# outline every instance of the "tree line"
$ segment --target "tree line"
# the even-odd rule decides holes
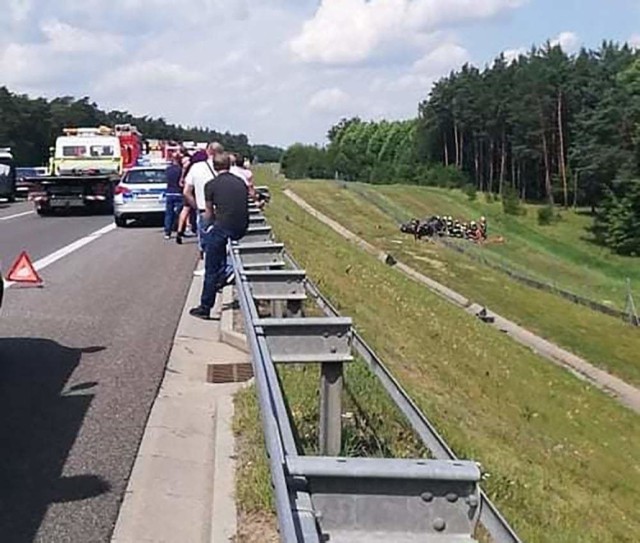
[[[625,254],[640,254],[640,69],[640,53],[627,45],[605,42],[596,50],[583,49],[574,55],[568,55],[558,46],[547,44],[509,61],[502,55],[482,70],[468,64],[435,83],[426,99],[419,104],[417,118],[409,121],[365,122],[357,118],[343,119],[329,130],[327,146],[319,147],[296,145],[287,150],[282,161],[284,173],[296,177],[335,177],[372,183],[398,182],[466,188],[501,197],[508,192],[520,199],[564,206],[589,206],[596,219],[594,232],[600,241]]]
[[[11,147],[15,159],[18,165],[30,166],[44,164],[48,161],[49,149],[65,127],[93,127],[129,123],[137,126],[144,138],[180,141],[220,141],[226,148],[263,162],[279,161],[284,150],[266,145],[251,146],[248,137],[244,134],[221,133],[208,128],[196,127],[185,127],[169,123],[165,119],[146,116],[136,116],[126,111],[114,110],[105,112],[87,97],[78,99],[67,96],[48,100],[44,98],[32,98],[26,95],[13,93],[5,87],[0,87],[0,147]]]

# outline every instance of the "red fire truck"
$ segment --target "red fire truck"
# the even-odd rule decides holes
[[[143,155],[143,143],[142,136],[135,126],[128,124],[119,124],[114,127],[115,134],[120,141],[121,151],[123,163],[123,168],[125,171],[137,164],[138,160]]]

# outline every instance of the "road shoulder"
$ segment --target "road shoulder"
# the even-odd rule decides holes
[[[188,309],[197,304],[202,283],[202,278],[194,277],[180,321],[163,380],[149,417],[120,511],[112,539],[112,543],[167,542],[185,542],[221,543],[231,541],[236,531],[236,511],[234,498],[235,446],[232,429],[233,397],[240,384],[207,384],[207,371],[211,365],[248,362],[246,354],[220,341],[220,321],[201,321],[188,316]],[[217,313],[223,300],[219,297]]]

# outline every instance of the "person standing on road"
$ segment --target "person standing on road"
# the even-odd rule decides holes
[[[248,209],[249,197],[247,185],[243,180],[229,172],[230,166],[230,158],[228,154],[224,153],[215,155],[214,165],[217,175],[214,179],[205,184],[204,195],[206,210],[202,217],[203,225],[202,232],[205,256],[205,273],[200,305],[190,310],[192,316],[203,319],[209,319],[211,310],[214,306],[218,289],[225,280],[225,274],[227,262],[227,245],[229,240],[240,240],[245,234],[249,224],[249,213]]]
[[[214,164],[214,158],[219,154],[223,153],[224,149],[220,143],[215,142],[209,144],[206,151],[208,159],[198,162],[192,164],[185,178],[184,194],[186,202],[197,211],[198,237],[201,256],[204,251],[202,240],[202,235],[200,226],[201,222],[201,217],[205,211],[205,197],[204,188],[207,182],[215,178],[217,174]]]
[[[183,205],[183,190],[180,185],[182,178],[182,172],[181,157],[179,154],[175,154],[166,170],[167,188],[165,195],[164,237],[167,240],[171,239],[171,235],[175,224]]]
[[[195,207],[191,207],[186,200],[180,216],[178,226],[178,231],[181,235],[176,240],[178,244],[182,244],[182,236],[186,237],[187,228],[189,228],[194,235],[197,235],[197,211]],[[205,149],[200,149],[190,156],[187,153],[183,161],[183,175],[186,176],[193,164],[200,162],[206,161],[208,157],[207,153]],[[183,181],[183,188],[184,186],[184,179]]]
[[[182,244],[182,239],[186,234],[190,216],[192,213],[195,217],[195,212],[184,198],[184,180],[192,164],[192,157],[186,152],[182,157],[182,177],[180,181],[181,193],[183,196],[183,207],[178,218],[177,233],[176,241],[179,245]],[[193,232],[196,233],[195,228],[195,218],[193,224]]]

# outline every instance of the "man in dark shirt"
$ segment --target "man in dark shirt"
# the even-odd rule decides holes
[[[249,224],[248,199],[248,190],[244,181],[229,172],[230,166],[230,156],[226,153],[217,155],[214,159],[214,169],[219,174],[205,185],[205,199],[206,209],[203,219],[203,240],[205,252],[205,273],[200,305],[190,310],[190,315],[204,319],[209,319],[211,310],[215,303],[217,290],[225,280],[225,271],[227,264],[227,244],[229,239],[238,240],[244,236]]]
[[[182,176],[181,155],[175,154],[166,170],[167,186],[165,197],[164,235],[166,240],[171,239],[171,234],[177,219],[183,207],[183,190],[180,184]]]

